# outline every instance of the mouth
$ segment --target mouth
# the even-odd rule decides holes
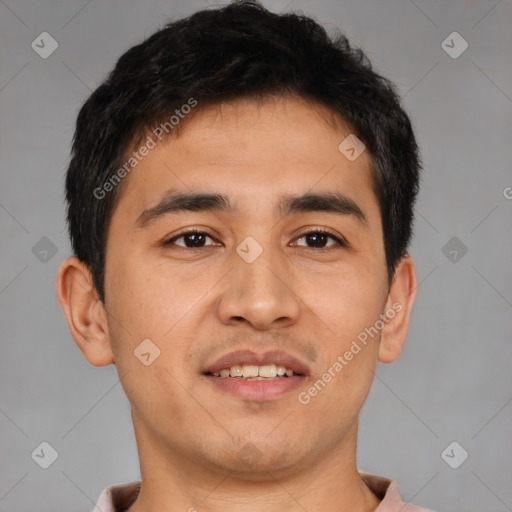
[[[307,366],[292,356],[282,351],[276,351],[259,354],[248,350],[232,352],[222,357],[212,364],[203,372],[203,376],[217,389],[225,393],[231,394],[246,400],[262,401],[276,399],[302,385],[309,373]]]

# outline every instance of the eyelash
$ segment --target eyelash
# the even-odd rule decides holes
[[[348,247],[346,240],[330,231],[323,228],[317,228],[305,232],[297,236],[296,239],[297,240],[312,234],[319,234],[328,235],[328,237],[333,239],[337,244],[337,246],[330,246],[322,248],[309,247],[299,246],[302,248],[312,250],[316,252],[326,253],[338,248]],[[167,247],[173,244],[177,240],[188,235],[198,234],[205,235],[216,241],[214,236],[207,231],[195,229],[190,229],[160,243],[161,247]],[[175,246],[178,250],[195,251],[200,251],[206,247],[191,247]]]

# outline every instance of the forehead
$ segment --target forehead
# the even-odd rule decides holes
[[[245,98],[201,108],[200,103],[189,117],[184,116],[178,134],[159,141],[151,131],[148,136],[156,142],[127,177],[119,205],[140,211],[156,203],[166,190],[179,188],[184,191],[215,190],[238,199],[234,206],[255,204],[255,198],[263,202],[286,193],[303,193],[317,189],[325,191],[335,188],[344,193],[350,192],[354,200],[373,194],[370,166],[371,158],[365,150],[356,160],[351,161],[340,152],[339,145],[352,132],[341,116],[323,105],[300,98],[278,97],[264,100]]]

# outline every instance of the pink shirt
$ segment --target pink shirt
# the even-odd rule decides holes
[[[409,504],[404,503],[401,498],[397,482],[388,479],[365,473],[359,473],[367,485],[378,498],[382,500],[375,512],[433,512],[426,509]],[[133,502],[135,497],[138,493],[140,481],[135,481],[127,483],[118,484],[105,488],[100,495],[93,512],[124,512]]]

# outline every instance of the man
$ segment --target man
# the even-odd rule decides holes
[[[358,472],[356,461],[358,414],[368,394],[377,362],[390,363],[398,357],[404,343],[417,285],[413,261],[407,253],[421,163],[412,128],[391,83],[373,71],[367,58],[340,34],[334,41],[310,18],[293,14],[273,14],[254,1],[241,1],[173,22],[124,54],[106,81],[89,98],[79,113],[66,185],[69,229],[74,255],[61,264],[56,289],[73,338],[88,361],[95,366],[115,364],[131,409],[141,468],[141,481],[111,486],[102,492],[95,511],[165,512],[184,511],[421,511],[402,502],[396,482]]]

